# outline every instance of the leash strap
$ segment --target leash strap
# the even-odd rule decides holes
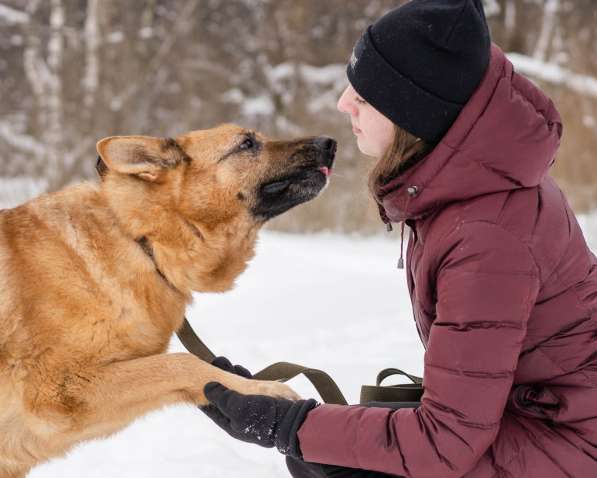
[[[376,385],[381,387],[381,383],[387,378],[394,375],[402,375],[407,377],[415,384],[423,384],[423,378],[419,377],[409,374],[400,369],[394,368],[387,368],[381,371],[380,371],[376,379]]]
[[[197,335],[189,323],[185,316],[182,326],[177,332],[178,338],[187,350],[204,361],[210,363],[217,357]]]
[[[403,403],[401,406],[415,406],[410,404],[419,404],[423,391],[423,379],[396,368],[388,368],[381,371],[377,376],[375,386],[363,385],[361,389],[360,403],[370,405],[375,401],[380,407],[383,402]],[[310,381],[325,403],[347,405],[347,401],[333,379],[325,371],[287,362],[277,362],[256,373],[253,378],[260,380],[268,380],[285,382],[297,376],[302,374]],[[187,350],[209,364],[217,357],[197,335],[185,317],[182,325],[177,334],[180,340]],[[380,385],[386,378],[400,374],[410,379],[412,383],[387,386]]]
[[[254,379],[286,382],[302,373],[313,385],[325,403],[347,405],[347,402],[339,388],[332,378],[326,373],[320,370],[296,364],[285,362],[278,362],[267,367],[254,375]],[[194,331],[185,316],[182,325],[177,334],[181,342],[189,352],[195,355],[205,362],[210,363],[217,357],[205,344]]]
[[[279,362],[273,364],[257,373],[254,378],[262,380],[276,380],[285,382],[295,377],[302,373],[313,385],[325,403],[343,405],[347,405],[346,399],[333,379],[324,371],[295,364],[286,362]]]

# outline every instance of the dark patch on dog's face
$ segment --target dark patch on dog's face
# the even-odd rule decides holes
[[[173,169],[183,162],[189,164],[191,159],[174,139],[170,138],[165,138],[160,145],[160,150],[159,154],[153,154],[144,147],[133,148],[131,162],[134,163],[142,163],[147,162],[158,165],[165,169]]]
[[[282,156],[276,169],[270,177],[262,181],[258,186],[256,200],[251,212],[259,220],[266,221],[285,212],[294,207],[315,198],[323,188],[327,185],[329,172],[333,164],[337,145],[335,141],[329,138],[319,137],[289,142],[275,142],[267,146],[273,150],[286,151],[286,157]]]
[[[100,178],[103,179],[108,172],[108,168],[100,156],[98,156],[96,164],[96,170]]]
[[[172,157],[176,159],[179,163],[182,162],[189,164],[192,160],[188,155],[182,148],[175,139],[171,138],[166,138],[163,142],[162,146],[162,150],[164,154]]]

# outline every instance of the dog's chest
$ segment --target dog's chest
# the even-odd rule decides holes
[[[119,356],[123,353],[129,357],[163,352],[166,348],[172,334],[182,323],[185,307],[185,301],[179,294],[160,283],[162,280],[159,276],[146,278],[135,283],[131,281],[118,291],[112,290],[111,294],[104,297],[105,309],[98,313],[104,320],[95,319],[91,324],[89,332],[89,340],[105,350],[110,349]]]

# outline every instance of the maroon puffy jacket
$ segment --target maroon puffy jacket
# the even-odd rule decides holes
[[[526,478],[597,478],[597,258],[589,251],[577,222],[559,187],[547,173],[558,149],[562,128],[560,118],[551,101],[527,79],[517,74],[500,49],[493,45],[491,63],[482,82],[445,137],[425,159],[383,187],[383,208],[393,222],[405,220],[412,230],[407,255],[407,272],[416,325],[426,350],[424,358],[424,392],[420,408],[394,410],[356,406],[321,405],[309,413],[298,434],[304,460],[384,472],[411,478]]]

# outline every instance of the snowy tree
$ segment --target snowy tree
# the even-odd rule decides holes
[[[326,0],[130,0],[0,0],[0,178],[29,177],[42,189],[53,190],[94,175],[95,141],[111,134],[173,135],[230,121],[261,130],[275,137],[320,134],[335,136],[340,142],[337,173],[327,195],[276,220],[274,227],[297,230],[313,229],[378,230],[375,208],[367,196],[365,175],[372,163],[359,155],[346,118],[335,110],[336,99],[347,83],[344,67],[355,42],[370,22],[405,0]],[[555,173],[579,211],[597,207],[597,170],[593,156],[597,147],[596,94],[597,58],[594,52],[597,18],[597,5],[594,0],[483,0],[494,39],[507,53],[519,71],[540,84],[554,100],[564,117],[565,136]]]

